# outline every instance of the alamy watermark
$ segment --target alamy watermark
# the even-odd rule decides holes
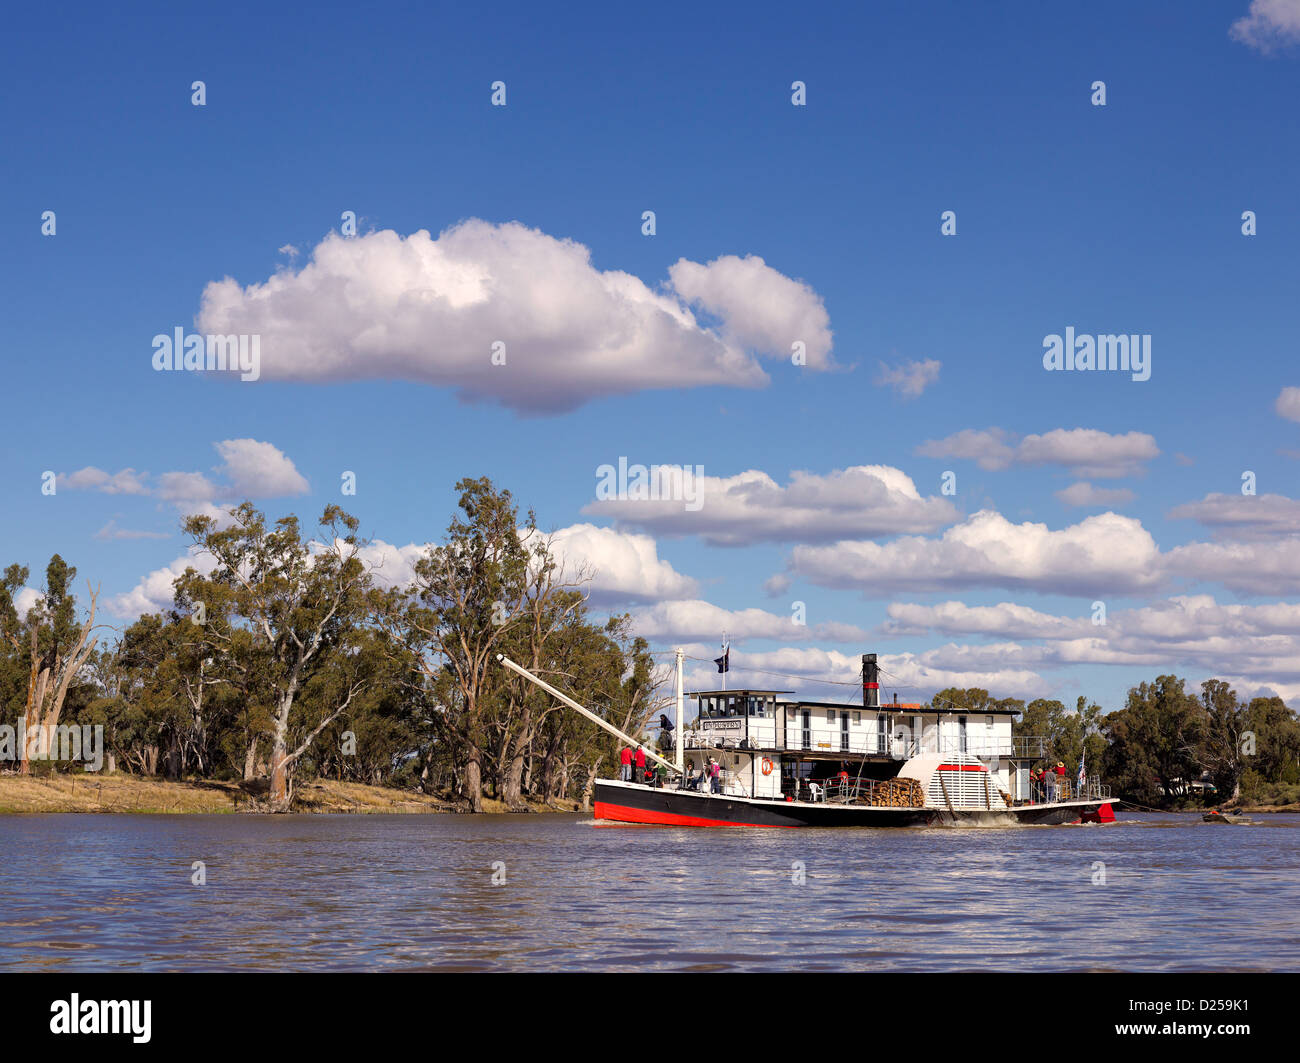
[[[32,727],[7,725],[0,725],[0,761],[17,761],[21,759],[21,752],[26,749],[26,760],[84,761],[86,771],[97,772],[102,768],[104,756],[103,725],[39,725]]]
[[[1077,371],[1100,370],[1130,372],[1134,381],[1145,381],[1150,378],[1152,355],[1150,334],[1114,335],[1076,335],[1073,326],[1066,328],[1064,335],[1050,334],[1043,338],[1044,352],[1042,362],[1044,369],[1051,371]]]
[[[704,469],[702,465],[690,466],[628,464],[627,457],[619,457],[617,467],[605,463],[596,468],[596,500],[601,501],[681,501],[686,510],[692,512],[700,510],[703,504],[703,485]]]
[[[184,328],[177,326],[172,335],[158,334],[153,339],[152,367],[157,371],[227,371],[238,372],[242,381],[256,381],[260,376],[260,334],[242,335],[185,334]]]

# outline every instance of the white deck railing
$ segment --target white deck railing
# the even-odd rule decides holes
[[[785,743],[776,747],[792,751],[833,752],[891,756],[895,759],[906,759],[927,753],[962,753],[986,759],[1007,757],[1040,758],[1046,755],[1047,740],[1040,736],[966,736],[942,735],[932,732],[918,736],[907,734],[900,738],[873,732],[847,732],[831,728],[800,727],[796,725],[786,727]],[[743,734],[726,733],[710,737],[707,732],[687,731],[683,738],[687,749],[719,748],[719,740],[729,749],[742,748]],[[754,748],[769,748],[762,740],[751,738],[750,743]]]

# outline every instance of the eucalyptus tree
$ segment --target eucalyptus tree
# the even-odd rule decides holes
[[[88,613],[84,621],[78,621],[77,601],[71,589],[77,571],[55,553],[47,566],[44,588],[25,618],[19,619],[13,606],[12,585],[19,575],[26,579],[26,570],[12,566],[6,573],[5,585],[9,588],[2,603],[5,616],[0,622],[10,640],[17,638],[25,642],[28,671],[26,691],[20,729],[19,773],[30,774],[30,758],[48,753],[48,745],[57,729],[69,690],[92,654],[97,640],[93,636],[98,590],[90,587]]]
[[[204,580],[218,585],[228,594],[232,616],[261,640],[265,651],[256,659],[270,697],[271,786],[269,803],[279,811],[290,807],[294,766],[310,750],[316,737],[346,710],[365,684],[359,669],[351,670],[318,716],[307,719],[297,704],[304,687],[329,666],[331,654],[346,653],[365,620],[370,576],[359,555],[365,544],[357,535],[359,521],[334,504],[326,507],[319,522],[321,537],[316,542],[304,538],[295,515],[281,518],[273,526],[247,501],[230,511],[231,523],[223,528],[210,516],[190,516],[183,525],[197,547],[211,555],[216,565]],[[194,580],[190,594],[203,593]]]
[[[407,649],[421,674],[432,684],[444,688],[442,728],[457,751],[464,795],[472,811],[482,811],[483,784],[489,728],[485,713],[501,680],[495,655],[528,605],[530,554],[523,541],[512,496],[485,478],[465,478],[457,482],[460,512],[451,519],[444,543],[429,546],[415,565],[411,586],[382,595],[377,612],[387,631]],[[536,534],[535,517],[530,511],[526,519],[524,534]]]
[[[1099,721],[1108,745],[1103,759],[1102,774],[1123,794],[1131,794],[1148,804],[1171,798],[1180,780],[1192,779],[1201,771],[1196,759],[1198,734],[1203,710],[1196,698],[1185,692],[1183,679],[1168,674],[1130,689],[1125,708],[1108,714]]]
[[[1243,739],[1250,726],[1248,709],[1229,685],[1221,680],[1211,679],[1201,683],[1203,715],[1199,722],[1197,755],[1200,766],[1210,772],[1219,793],[1235,800],[1240,796],[1240,781],[1247,765],[1247,745]]]
[[[584,565],[568,570],[556,559],[551,538],[534,532],[524,538],[529,555],[526,587],[516,623],[505,634],[501,650],[537,676],[553,680],[565,678],[556,663],[565,651],[558,643],[568,643],[591,627],[587,619],[587,595],[585,588],[592,576]],[[516,673],[501,671],[497,712],[490,718],[495,735],[495,771],[498,794],[510,807],[522,805],[525,777],[538,731],[553,712],[565,711],[556,700]]]
[[[20,707],[25,706],[28,675],[28,663],[26,659],[23,618],[19,616],[17,599],[29,576],[29,568],[17,564],[12,564],[6,567],[0,579],[0,723],[16,722],[19,717]]]

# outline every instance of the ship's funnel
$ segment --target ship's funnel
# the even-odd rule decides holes
[[[879,691],[877,657],[876,653],[862,654],[862,670],[863,702],[864,708],[879,708]]]

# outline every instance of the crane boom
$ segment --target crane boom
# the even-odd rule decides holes
[[[598,715],[580,704],[502,654],[498,654],[497,659],[501,664],[529,680],[596,724],[633,747],[644,747],[644,743],[637,741],[609,723]],[[652,752],[647,747],[646,756],[673,772],[681,774],[682,770],[671,762]]]

